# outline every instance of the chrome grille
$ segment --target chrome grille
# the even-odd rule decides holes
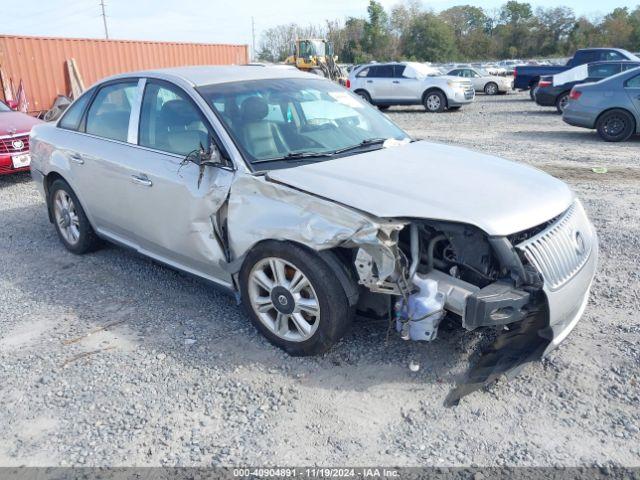
[[[542,274],[546,286],[552,290],[557,290],[570,280],[584,265],[588,259],[592,249],[595,233],[580,202],[576,200],[571,206],[557,221],[541,232],[516,246],[523,251],[528,261]]]
[[[13,154],[24,153],[28,152],[29,148],[29,135],[27,134],[21,135],[4,137],[0,137],[0,154],[7,154],[5,153]]]

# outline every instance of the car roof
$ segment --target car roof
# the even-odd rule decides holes
[[[588,65],[599,65],[618,64],[625,64],[640,63],[640,62],[639,62],[635,60],[623,59],[619,59],[621,60],[609,60],[603,61],[589,62]]]
[[[145,77],[179,80],[186,82],[194,86],[201,86],[239,81],[286,78],[309,78],[312,74],[303,72],[294,67],[281,65],[265,66],[267,65],[252,65],[208,66],[193,66],[177,67],[130,72],[113,76],[104,80],[111,80],[120,78]],[[322,77],[312,75],[317,79]]]

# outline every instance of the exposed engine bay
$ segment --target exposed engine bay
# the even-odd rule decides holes
[[[494,380],[503,373],[514,373],[520,366],[541,356],[549,342],[551,336],[544,334],[548,323],[542,276],[511,243],[512,239],[505,237],[490,237],[474,226],[436,221],[414,220],[398,233],[395,253],[395,268],[391,270],[388,259],[380,268],[366,247],[357,251],[355,262],[360,284],[374,292],[393,296],[389,314],[401,339],[418,341],[434,341],[438,335],[438,327],[447,314],[457,317],[465,329],[472,330],[482,327],[497,327],[503,331],[479,362],[468,373],[468,378],[450,394],[447,403],[454,404],[464,395]],[[523,240],[538,232],[539,228],[517,234],[517,240]]]
[[[428,320],[433,325],[433,313],[446,311],[459,316],[463,327],[468,330],[486,326],[499,326],[511,324],[522,320],[544,302],[542,291],[543,281],[539,273],[522,258],[506,237],[489,237],[476,227],[445,222],[421,220],[412,222],[398,234],[397,243],[394,252],[396,256],[393,270],[386,264],[380,266],[366,248],[359,248],[355,261],[360,283],[374,292],[394,295],[400,298],[394,309],[400,323],[409,323]],[[434,340],[438,334],[431,334],[428,339],[419,335],[409,336],[415,340]],[[418,332],[415,325],[411,331]],[[419,306],[420,313],[414,311]]]

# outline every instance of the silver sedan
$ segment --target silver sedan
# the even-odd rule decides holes
[[[402,338],[431,341],[437,338],[439,321],[449,312],[466,329],[509,326],[511,332],[535,328],[532,338],[544,341],[540,352],[550,350],[566,337],[583,313],[595,269],[598,246],[595,232],[577,198],[564,183],[533,168],[455,147],[415,141],[380,112],[340,86],[297,70],[257,66],[193,67],[133,73],[111,77],[95,85],[74,102],[56,124],[40,124],[32,131],[32,175],[47,202],[48,214],[67,250],[82,255],[99,247],[102,239],[126,246],[167,265],[192,274],[234,294],[245,306],[253,324],[272,342],[295,356],[325,352],[346,333],[355,310],[393,319]]]
[[[488,95],[495,95],[501,93],[506,93],[512,89],[513,83],[511,78],[502,76],[493,75],[483,69],[471,67],[460,67],[450,71],[447,75],[461,77],[470,80],[474,87],[475,91],[479,92],[483,92]]]

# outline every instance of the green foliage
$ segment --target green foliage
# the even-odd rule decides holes
[[[623,48],[632,51],[640,51],[640,6],[617,8],[597,21],[583,16],[577,17],[572,9],[567,7],[541,7],[534,10],[530,3],[509,0],[499,9],[488,10],[470,5],[453,6],[437,14],[424,8],[420,0],[407,0],[394,6],[387,12],[378,0],[370,0],[366,18],[348,18],[344,21],[327,21],[326,25],[302,27],[295,24],[281,25],[265,31],[262,36],[260,58],[269,61],[281,61],[287,56],[292,40],[304,37],[329,38],[333,43],[341,62],[362,63],[374,60],[381,61],[407,59],[436,62],[496,58],[525,58],[567,56],[579,48],[605,46]]]

